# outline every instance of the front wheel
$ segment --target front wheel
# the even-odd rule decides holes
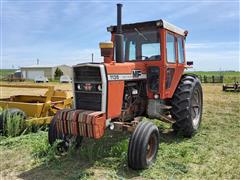
[[[72,145],[74,145],[74,148],[79,148],[82,142],[83,138],[82,136],[79,136],[65,135],[61,133],[57,132],[57,127],[56,125],[57,121],[56,116],[54,116],[51,121],[48,132],[48,140],[50,145],[52,145],[58,140],[59,140],[63,141],[58,144],[58,148],[60,151],[64,151],[68,150],[68,148]]]
[[[138,125],[131,136],[129,143],[128,150],[128,164],[130,168],[137,170],[144,169],[148,167],[155,161],[158,150],[159,142],[159,132],[157,126],[150,122],[146,121],[138,124]]]

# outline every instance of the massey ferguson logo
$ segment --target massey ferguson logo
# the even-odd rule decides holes
[[[123,80],[130,80],[141,79],[145,79],[147,78],[145,73],[144,75],[141,71],[142,70],[132,70],[132,72],[131,73],[121,74],[112,74],[108,75],[108,80],[114,81]]]
[[[134,70],[132,71],[133,77],[133,78],[137,78],[141,76],[142,75],[141,70]]]
[[[85,84],[83,85],[85,86],[83,86],[86,91],[91,91],[93,86],[91,85],[93,84],[87,83]]]

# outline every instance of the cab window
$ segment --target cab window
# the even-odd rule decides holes
[[[129,44],[129,60],[135,60],[136,58],[136,43],[135,43],[132,41],[130,41]]]
[[[145,43],[147,44],[142,44],[142,59],[147,60],[161,59],[160,58],[160,44],[158,43]]]
[[[183,38],[182,37],[178,37],[177,39],[178,43],[178,62],[180,63],[184,63],[184,55],[183,42]]]
[[[175,63],[176,61],[175,46],[175,38],[173,34],[167,33],[166,38],[166,46],[167,58],[167,62],[171,63]]]
[[[124,45],[125,57],[125,61],[148,60],[160,60],[161,53],[160,50],[160,36],[159,31],[143,30],[141,31],[135,28],[135,30],[133,31],[124,33]]]

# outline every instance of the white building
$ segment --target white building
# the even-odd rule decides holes
[[[48,65],[33,65],[31,66],[25,66],[20,68],[22,73],[23,78],[31,80],[34,80],[36,76],[42,75],[43,76],[47,77],[49,79],[54,79],[54,76],[57,68],[59,68],[63,73],[63,75],[67,75],[71,77],[72,77],[72,68],[70,66],[66,65],[60,65],[56,66]]]

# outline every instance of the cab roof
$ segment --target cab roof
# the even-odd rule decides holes
[[[145,29],[152,29],[163,28],[173,32],[180,35],[185,36],[187,35],[187,31],[172,24],[162,19],[158,20],[152,21],[148,21],[142,22],[127,24],[123,24],[122,27],[123,32],[133,31],[135,27],[136,28],[140,30]],[[112,32],[116,32],[117,28],[117,26],[109,26],[107,29],[107,31]]]

